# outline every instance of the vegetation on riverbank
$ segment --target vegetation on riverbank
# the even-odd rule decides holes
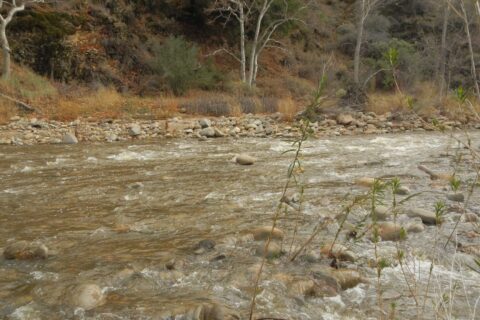
[[[31,105],[41,111],[41,116],[53,119],[72,120],[78,117],[109,118],[125,117],[144,118],[162,118],[172,116],[179,112],[197,113],[216,116],[246,113],[283,112],[290,119],[308,103],[309,97],[326,66],[329,86],[321,107],[329,111],[411,112],[428,116],[443,115],[456,119],[461,117],[452,93],[462,86],[476,106],[475,89],[476,77],[472,77],[470,60],[475,61],[480,44],[476,38],[465,39],[465,25],[472,31],[479,27],[475,7],[463,1],[365,1],[318,1],[314,3],[298,0],[288,1],[288,15],[279,17],[283,3],[277,3],[266,13],[265,28],[278,17],[289,23],[279,25],[263,48],[260,42],[253,60],[255,21],[260,8],[252,7],[251,16],[244,26],[244,39],[240,35],[238,21],[228,18],[221,1],[183,2],[155,5],[149,1],[77,1],[33,4],[17,15],[8,27],[14,65],[11,79],[0,84],[0,91]],[[17,111],[12,103],[0,98],[0,121],[5,122]],[[372,5],[361,26],[362,3]],[[243,73],[250,75],[250,60],[255,66],[253,83]],[[357,32],[360,26],[364,32],[359,42]],[[467,17],[462,16],[461,6],[467,7]],[[241,52],[245,53],[245,66],[241,62]]]

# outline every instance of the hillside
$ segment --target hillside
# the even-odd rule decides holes
[[[115,91],[122,95],[151,98],[179,96],[190,98],[207,97],[226,105],[236,104],[246,110],[241,98],[245,96],[255,97],[258,112],[272,110],[263,101],[277,99],[284,104],[294,104],[293,113],[305,106],[325,69],[328,80],[328,87],[324,107],[331,110],[340,107],[366,108],[377,112],[406,109],[411,106],[406,100],[414,101],[416,111],[427,113],[445,111],[448,100],[434,101],[441,77],[439,50],[444,12],[443,6],[437,2],[408,0],[396,1],[385,0],[372,10],[365,23],[365,33],[361,50],[360,71],[361,84],[353,85],[353,64],[358,18],[357,1],[325,0],[310,2],[303,0],[289,0],[284,14],[283,4],[272,1],[272,8],[261,25],[265,28],[278,19],[287,17],[292,20],[279,26],[258,59],[258,76],[253,89],[241,82],[240,64],[233,55],[239,56],[239,30],[237,21],[218,9],[218,2],[206,0],[198,1],[169,1],[160,5],[152,1],[104,1],[74,1],[36,4],[19,13],[8,28],[14,62],[46,78],[57,88],[59,96],[71,101],[84,96],[86,91],[94,95],[100,90]],[[461,20],[451,13],[448,18],[448,55],[444,72],[446,85],[453,90],[459,86],[472,89],[468,56]],[[252,15],[245,26],[247,59],[254,36],[256,15]],[[394,72],[398,86],[394,84],[386,52],[394,47],[399,58]],[[182,102],[172,101],[155,106],[150,99],[144,103],[150,108],[177,109]],[[169,79],[169,73],[184,72],[181,91]],[[180,69],[187,64],[182,60],[183,52],[191,61],[190,73]],[[16,96],[42,106],[42,101],[33,101],[17,92]],[[194,109],[209,112],[208,105]],[[164,68],[176,64],[181,65],[169,71]],[[167,50],[169,39],[177,41]],[[477,28],[476,21],[472,15],[472,28]],[[83,114],[72,112],[68,118]],[[168,50],[176,50],[168,57]],[[362,98],[366,93],[371,99]]]

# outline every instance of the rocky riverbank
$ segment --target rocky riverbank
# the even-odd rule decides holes
[[[99,120],[79,119],[72,122],[64,122],[31,118],[13,117],[8,124],[0,126],[0,144],[8,145],[58,144],[56,143],[73,144],[80,142],[110,142],[137,139],[172,138],[193,138],[202,140],[228,136],[236,138],[243,137],[263,137],[294,138],[299,136],[301,132],[298,122],[287,122],[284,115],[279,113],[268,115],[255,115],[249,114],[239,117],[202,118],[188,117],[176,117],[165,120],[145,120],[111,119]],[[357,112],[355,113],[341,113],[336,115],[326,116],[324,120],[310,123],[314,137],[367,134],[380,134],[415,131],[455,130],[463,127],[479,129],[480,123],[471,123],[465,124],[442,117],[433,119],[424,119],[414,114],[406,115],[396,115],[389,113],[378,115],[372,112]]]

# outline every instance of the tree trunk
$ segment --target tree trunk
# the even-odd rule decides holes
[[[258,70],[258,60],[259,52],[258,52],[255,57],[254,66],[253,80],[252,83],[254,87],[256,83],[256,79]]]
[[[10,75],[11,63],[10,53],[10,49],[8,41],[6,34],[6,23],[4,22],[3,21],[0,27],[0,36],[2,48],[3,59],[2,74],[2,78],[6,80],[9,79]]]
[[[259,37],[262,23],[265,14],[268,9],[268,0],[264,0],[263,5],[258,17],[257,23],[251,50],[250,57],[249,77],[248,82],[249,87],[253,86],[254,77],[255,73],[255,66],[257,51]]]
[[[244,9],[242,4],[239,5],[240,15],[239,23],[240,25],[240,37],[241,69],[241,78],[243,83],[246,83],[246,63],[245,42],[245,20]]]
[[[364,26],[365,20],[365,0],[361,0],[361,9],[357,35],[355,51],[354,56],[354,83],[358,85],[360,81],[359,79],[360,67],[360,61],[361,47],[363,39]]]
[[[448,23],[450,11],[450,6],[446,3],[445,3],[442,32],[441,47],[440,58],[439,71],[438,69],[440,81],[440,97],[442,100],[445,95],[446,91],[446,80],[445,76],[446,74],[446,52],[447,50],[446,45],[448,29]]]
[[[476,65],[475,64],[473,47],[472,42],[469,25],[468,17],[463,0],[460,1],[461,7],[461,8],[464,20],[466,34],[469,48],[471,67],[472,79],[473,77],[475,92],[477,97],[480,101],[480,90],[479,85],[477,79]]]

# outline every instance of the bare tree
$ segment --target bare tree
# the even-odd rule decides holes
[[[459,10],[456,8],[452,0],[448,0],[448,4],[450,8],[454,11],[456,15],[460,17],[463,21],[466,35],[466,40],[467,40],[470,58],[471,69],[472,79],[474,84],[475,94],[480,101],[480,88],[478,82],[478,78],[476,68],[475,59],[471,34],[470,29],[470,23],[469,18],[465,4],[464,0],[457,0],[461,9]],[[480,11],[478,1],[476,1],[475,4],[477,10],[475,11]]]
[[[250,13],[250,7],[247,7],[247,3],[243,0],[220,0],[216,1],[214,7],[209,11],[214,11],[218,13],[217,18],[223,18],[226,25],[232,18],[236,19],[239,25],[240,35],[239,41],[240,43],[240,59],[234,54],[225,49],[220,51],[226,51],[236,59],[240,61],[240,73],[242,82],[246,83],[247,79],[246,75],[246,71],[245,32],[245,25]]]
[[[358,85],[360,81],[359,78],[360,68],[361,48],[363,40],[365,25],[367,19],[371,12],[375,7],[381,0],[358,0],[359,10],[358,17],[357,34],[356,45],[354,55],[354,82]]]
[[[301,21],[297,15],[307,6],[300,7],[292,12],[287,0],[280,2],[280,11],[273,12],[272,7],[274,0],[217,0],[214,5],[210,10],[218,13],[217,18],[223,18],[226,25],[233,18],[238,22],[240,34],[240,57],[225,49],[220,50],[227,52],[236,58],[240,63],[240,72],[242,81],[250,87],[255,85],[259,67],[258,63],[260,55],[265,49],[271,47],[282,48],[281,44],[278,40],[274,39],[275,32],[283,25],[292,21]],[[253,38],[249,41],[246,34],[247,29],[253,31]],[[250,53],[248,57],[248,71],[247,68],[247,59],[246,48],[248,40],[250,47]],[[266,16],[270,18],[266,23]]]
[[[439,72],[440,90],[440,97],[443,98],[445,94],[446,90],[446,80],[445,76],[446,74],[447,42],[448,24],[450,13],[450,7],[448,4],[449,0],[445,0],[443,5],[444,5],[442,33],[441,43],[440,60],[438,72]]]
[[[1,12],[6,11],[6,15],[0,12],[0,39],[2,48],[3,58],[3,62],[2,75],[3,79],[8,79],[10,75],[11,65],[10,48],[8,40],[6,33],[6,29],[9,24],[12,20],[16,13],[25,10],[26,5],[30,3],[39,2],[43,2],[43,0],[18,1],[14,0],[0,0],[0,8]]]

